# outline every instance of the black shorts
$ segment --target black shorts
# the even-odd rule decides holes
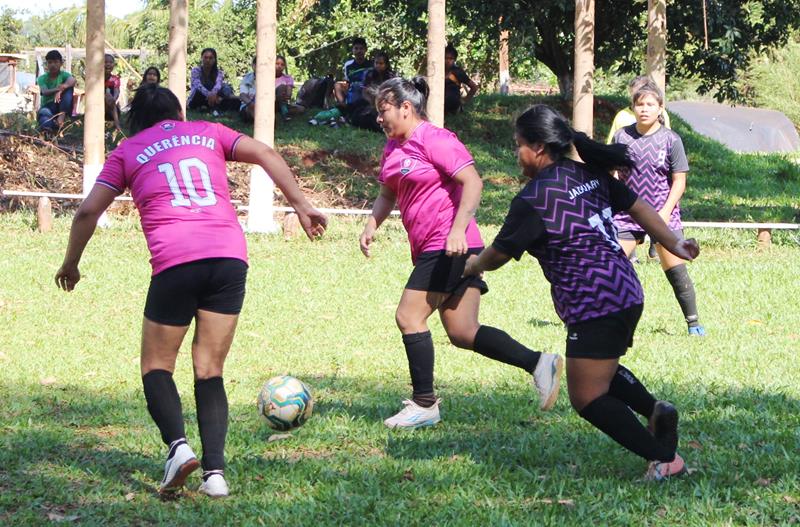
[[[467,288],[472,287],[479,289],[482,295],[488,292],[488,285],[478,276],[462,277],[467,257],[473,254],[477,254],[483,249],[469,249],[466,255],[451,257],[446,255],[444,250],[425,252],[419,255],[414,268],[404,288],[419,291],[447,293],[462,297]]]
[[[643,243],[646,233],[642,230],[628,230],[624,231],[618,231],[618,240],[636,240],[637,245]],[[680,240],[684,239],[683,230],[681,229],[676,229],[671,231],[676,235],[676,237]]]
[[[240,314],[245,294],[245,285],[248,266],[244,261],[234,258],[211,258],[181,264],[167,269],[152,277],[145,305],[144,316],[153,322],[173,326],[185,326],[190,324],[198,309],[224,314]]]
[[[629,347],[633,346],[633,335],[643,310],[643,304],[638,304],[618,312],[585,321],[567,325],[566,357],[577,358],[604,359],[618,358],[624,355]]]

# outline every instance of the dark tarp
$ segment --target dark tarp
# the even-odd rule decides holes
[[[676,114],[690,125],[696,132],[720,142],[736,152],[790,152],[800,150],[800,138],[793,124],[782,112],[771,110],[702,102],[676,101],[667,104],[668,112]]]

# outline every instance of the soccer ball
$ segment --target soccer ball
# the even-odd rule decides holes
[[[314,402],[310,390],[306,384],[292,376],[284,375],[274,377],[267,381],[261,390],[258,397],[258,410],[260,415],[264,417],[270,427],[277,430],[286,431],[296,428],[304,424],[311,416]]]

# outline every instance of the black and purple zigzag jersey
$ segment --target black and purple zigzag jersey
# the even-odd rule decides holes
[[[674,131],[662,126],[654,133],[642,136],[636,129],[636,125],[632,124],[617,131],[612,142],[627,144],[629,156],[634,163],[632,168],[620,170],[620,179],[642,199],[659,211],[664,205],[669,195],[673,172],[689,172],[689,165],[681,138]],[[644,231],[637,223],[624,211],[613,219],[619,231]],[[673,230],[681,229],[680,202],[673,208],[668,227]]]
[[[565,323],[571,324],[603,316],[643,303],[643,291],[633,268],[617,241],[616,230],[612,219],[615,212],[629,209],[636,200],[636,195],[623,184],[605,174],[592,172],[583,164],[567,159],[563,159],[541,171],[522,189],[512,202],[507,218],[493,244],[496,250],[519,259],[526,250],[539,261],[545,277],[551,284],[551,292],[556,312]]]

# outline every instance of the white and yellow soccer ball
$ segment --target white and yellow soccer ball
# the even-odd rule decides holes
[[[260,414],[271,428],[282,431],[287,431],[301,426],[311,417],[314,403],[309,387],[297,378],[287,375],[272,377],[265,383],[258,396],[258,410]]]

